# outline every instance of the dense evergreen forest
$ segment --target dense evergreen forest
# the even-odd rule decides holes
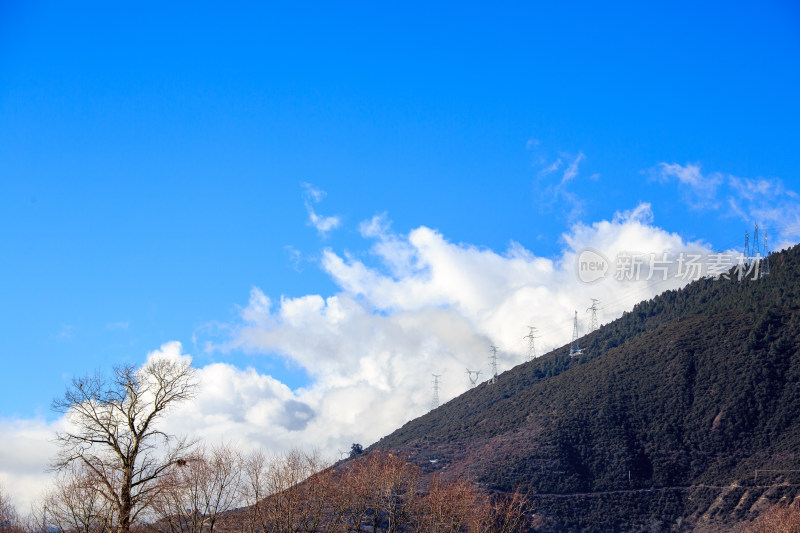
[[[382,439],[372,449],[395,450],[445,477],[467,476],[488,489],[501,492],[521,489],[529,494],[540,526],[552,530],[679,530],[706,525],[715,528],[754,518],[769,502],[793,500],[800,485],[800,246],[770,256],[771,274],[759,279],[703,279],[636,305],[632,311],[580,340],[585,353],[573,359],[567,346],[501,374],[496,382],[480,385]]]

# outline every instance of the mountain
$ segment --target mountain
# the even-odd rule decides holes
[[[800,491],[800,246],[769,256],[771,273],[759,279],[703,279],[636,305],[632,311],[581,339],[584,355],[572,359],[568,345],[501,374],[494,383],[485,382],[395,431],[366,450],[392,450],[446,479],[466,476],[491,491],[505,492],[520,488],[529,494],[536,523],[545,531],[680,531],[698,529],[720,530],[753,518],[771,502],[794,500]]]

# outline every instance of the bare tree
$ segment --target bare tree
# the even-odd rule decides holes
[[[259,533],[266,530],[267,525],[265,520],[266,498],[269,494],[267,486],[268,468],[268,459],[262,451],[256,451],[245,456],[242,463],[243,475],[242,495],[245,506],[245,516],[243,520],[242,530],[248,533]]]
[[[433,475],[428,485],[426,492],[415,500],[415,519],[412,530],[419,533],[458,533],[462,532],[477,533],[489,531],[491,508],[489,496],[477,489],[470,481],[456,479],[445,483],[439,475]]]
[[[529,530],[528,519],[525,512],[529,502],[528,497],[518,489],[512,493],[495,495],[491,510],[491,523],[492,531],[499,533],[515,533]]]
[[[33,523],[37,531],[48,532],[102,533],[113,529],[113,515],[111,506],[98,489],[94,473],[83,465],[75,463],[66,469],[60,472],[53,485],[45,495],[43,499],[33,510]]]
[[[338,522],[338,518],[330,513],[333,508],[331,502],[335,495],[335,485],[331,476],[322,472],[329,465],[315,452],[310,453],[295,449],[283,455],[267,459],[260,451],[246,458],[244,472],[245,502],[251,506],[247,518],[247,531],[263,531],[282,533],[291,533],[303,531],[331,531],[333,526]]]
[[[420,473],[418,468],[392,453],[374,452],[365,457],[361,456],[354,461],[343,475],[340,484],[340,491],[346,496],[349,518],[347,522],[349,526],[348,531],[361,531],[364,525],[371,531],[396,532],[402,530],[411,519]]]
[[[157,428],[157,422],[173,404],[192,398],[197,385],[192,368],[186,363],[165,359],[154,359],[138,370],[131,366],[115,367],[113,379],[108,381],[99,375],[74,379],[63,398],[54,401],[53,409],[65,413],[72,429],[57,435],[61,450],[53,464],[54,468],[63,470],[76,463],[82,465],[90,474],[97,490],[114,511],[115,529],[122,533],[129,533],[131,526],[151,504],[159,489],[157,481],[173,465],[187,453],[192,444],[172,436]]]
[[[245,510],[236,516],[239,522],[233,529],[250,533],[354,533],[365,531],[376,533],[422,532],[441,533],[512,533],[528,529],[525,514],[528,499],[517,492],[507,495],[490,495],[465,479],[446,480],[435,474],[426,482],[419,468],[396,454],[384,452],[365,453],[343,465],[329,466],[315,455],[296,450],[285,455],[268,460],[262,452],[256,452],[245,457],[243,464],[243,491]]]
[[[0,533],[16,533],[21,531],[19,517],[14,506],[9,500],[1,486],[0,488]]]
[[[296,449],[282,455],[268,458],[260,450],[248,455],[243,460],[243,502],[246,507],[245,512],[239,517],[240,523],[238,530],[249,533],[338,533],[349,530],[346,526],[351,513],[351,495],[342,483],[342,475],[315,452],[306,452]]]
[[[172,533],[199,533],[203,531],[213,533],[220,517],[239,503],[242,460],[240,454],[229,446],[222,445],[213,448],[209,451],[204,448],[196,451],[176,468],[172,468],[159,482],[162,488],[154,499],[153,510],[158,521],[154,526],[157,531],[166,531]]]

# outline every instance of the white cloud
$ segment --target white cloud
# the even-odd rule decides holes
[[[787,188],[778,178],[743,178],[718,172],[703,174],[698,163],[687,163],[686,165],[661,163],[652,171],[660,181],[667,182],[674,178],[684,187],[684,198],[691,208],[717,210],[725,216],[734,216],[750,224],[760,224],[762,232],[766,229],[773,235],[771,249],[780,249],[796,242],[800,236],[800,194]]]
[[[560,185],[564,185],[570,181],[578,175],[578,167],[580,163],[584,158],[584,155],[581,151],[573,160],[564,171]]]
[[[669,164],[661,162],[660,164],[661,176],[666,180],[672,177],[677,178],[679,182],[695,188],[706,188],[717,185],[721,180],[715,177],[709,179],[703,176],[700,170],[700,165],[688,163],[683,166],[676,164]]]
[[[579,281],[574,270],[577,254],[589,245],[612,257],[623,251],[709,253],[708,246],[683,241],[679,236],[653,226],[650,206],[644,203],[609,220],[589,225],[577,224],[563,238],[564,252],[556,259],[538,257],[516,242],[503,252],[450,242],[436,230],[420,226],[406,235],[393,234],[384,214],[361,224],[362,235],[373,240],[372,253],[379,261],[377,267],[329,249],[323,252],[322,267],[340,287],[339,293],[325,297],[313,294],[274,302],[256,287],[229,344],[217,348],[280,354],[309,373],[311,385],[292,392],[275,383],[262,393],[299,407],[301,416],[288,426],[278,408],[262,409],[265,433],[248,437],[269,446],[286,446],[300,441],[330,452],[348,448],[351,441],[367,444],[426,411],[431,399],[430,374],[443,374],[440,395],[444,401],[464,391],[469,384],[464,369],[480,370],[488,377],[488,346],[495,345],[501,348],[501,371],[524,361],[526,326],[535,325],[543,336],[538,340],[539,352],[570,342],[573,314],[577,308],[584,329],[587,317],[585,310],[593,297],[601,299],[600,322],[607,322],[638,301],[687,282],[679,279],[628,281],[607,280],[590,286]],[[247,417],[237,421],[232,416],[223,423],[228,435],[243,434],[250,428]],[[248,406],[231,407],[229,412],[248,413]],[[212,403],[226,406],[227,392]],[[245,372],[228,368],[227,373]]]
[[[560,168],[563,162],[561,158],[558,158],[550,164],[543,168],[539,173],[540,176],[546,176],[555,172]]]
[[[585,201],[576,194],[568,189],[568,185],[579,175],[579,165],[586,158],[582,151],[572,158],[569,154],[565,154],[548,164],[546,157],[542,156],[539,161],[541,168],[538,173],[538,180],[543,180],[561,169],[565,158],[569,161],[562,173],[561,178],[557,183],[551,183],[545,187],[540,196],[541,207],[549,212],[558,201],[566,204],[567,219],[570,223],[574,223],[583,215],[585,207]],[[591,179],[596,180],[600,175],[592,174]]]
[[[287,364],[302,368],[311,379],[308,386],[294,391],[272,376],[222,363],[209,364],[197,370],[201,389],[196,399],[170,413],[164,426],[170,432],[278,452],[301,444],[334,455],[356,441],[367,445],[428,410],[431,399],[431,374],[441,374],[440,395],[443,403],[468,389],[466,368],[483,371],[482,378],[489,377],[489,345],[498,346],[500,372],[524,361],[528,326],[536,326],[541,337],[537,341],[539,354],[570,341],[573,313],[578,310],[583,334],[591,297],[601,300],[600,322],[608,322],[639,301],[686,282],[681,279],[625,281],[607,279],[589,286],[578,279],[575,266],[579,252],[590,246],[610,258],[621,252],[709,252],[702,243],[691,243],[653,225],[653,213],[647,203],[607,220],[589,224],[575,224],[562,238],[563,252],[556,258],[539,257],[514,241],[502,252],[451,242],[437,230],[421,226],[406,234],[394,234],[385,214],[362,223],[361,233],[370,243],[377,267],[330,249],[323,251],[322,268],[340,288],[335,294],[272,298],[255,286],[238,322],[219,328],[231,335],[226,342],[209,346],[219,351],[237,349],[283,357]],[[16,442],[33,442],[34,437],[24,437],[24,423],[7,424],[5,443],[0,445],[0,454],[31,454],[21,470],[12,470],[16,455],[1,460],[0,478],[9,486],[40,484],[39,471],[53,453],[50,449],[30,447],[20,451]],[[147,355],[148,360],[159,357],[187,360],[180,343],[170,341]],[[37,424],[38,439],[53,432],[53,424]]]
[[[313,205],[320,202],[325,196],[325,192],[308,183],[301,183],[304,190],[304,202],[308,215],[308,224],[314,227],[322,236],[326,236],[328,232],[339,227],[341,223],[340,217],[336,216],[323,216],[318,214],[314,209]]]
[[[698,163],[687,163],[686,165],[662,163],[658,164],[657,176],[663,183],[675,178],[684,188],[684,198],[690,206],[696,209],[718,208],[717,190],[724,180],[723,175],[719,173],[703,174]]]
[[[362,236],[366,238],[381,237],[388,235],[390,230],[391,222],[388,220],[387,213],[383,213],[373,216],[370,220],[362,221],[359,225],[359,231]]]
[[[781,180],[760,178],[756,179],[739,178],[731,176],[729,180],[731,192],[728,198],[728,205],[735,214],[746,221],[759,224],[762,231],[767,230],[771,232],[773,241],[770,248],[780,249],[795,243],[800,236],[800,198],[797,193],[786,188]]]
[[[288,256],[293,269],[297,272],[302,272],[303,270],[302,263],[309,260],[304,258],[302,254],[298,249],[291,245],[286,245],[284,249]]]
[[[324,235],[336,228],[340,226],[340,219],[336,216],[331,216],[327,217],[316,214],[313,209],[309,204],[306,204],[309,214],[309,224],[316,228],[319,233]]]
[[[62,420],[50,422],[40,419],[0,419],[0,433],[3,437],[0,441],[0,485],[20,513],[27,513],[31,504],[42,496],[45,488],[52,478],[52,473],[48,471],[50,460],[55,456],[57,449],[54,440],[56,431],[61,430],[63,424]]]
[[[191,356],[184,354],[183,355],[181,343],[177,341],[170,341],[163,344],[158,350],[154,350],[148,353],[146,359],[146,364],[156,361],[164,360],[176,363],[191,364],[192,360]]]

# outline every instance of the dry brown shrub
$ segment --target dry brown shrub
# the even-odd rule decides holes
[[[796,506],[781,505],[777,504],[772,506],[762,513],[746,530],[749,533],[800,533],[800,509]]]
[[[418,498],[415,507],[415,520],[413,531],[420,533],[454,533],[458,532],[477,533],[487,531],[491,518],[491,505],[489,497],[477,489],[473,484],[463,480],[445,482],[438,476],[434,476],[427,488],[427,492]]]

